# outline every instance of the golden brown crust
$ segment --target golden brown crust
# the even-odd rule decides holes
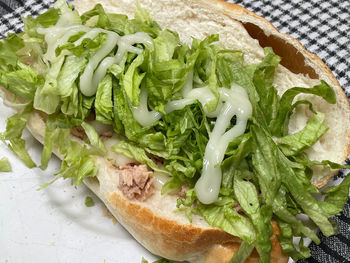
[[[117,215],[120,222],[127,222],[129,232],[132,233],[147,249],[151,243],[153,248],[157,248],[159,251],[150,251],[154,253],[175,260],[183,260],[192,258],[199,262],[204,262],[212,263],[216,262],[221,263],[228,262],[240,246],[240,239],[225,232],[217,228],[203,228],[190,224],[180,224],[176,221],[167,219],[160,216],[150,209],[142,204],[131,202],[123,197],[120,193],[115,192],[107,194],[107,200],[114,211]],[[288,262],[288,257],[283,252],[276,235],[280,234],[277,222],[272,223],[274,233],[270,238],[272,243],[271,262]],[[249,259],[245,262],[259,262],[259,256],[254,249]]]
[[[232,236],[221,230],[216,228],[203,229],[189,223],[185,225],[179,223],[175,221],[164,218],[156,214],[150,209],[139,203],[131,202],[116,192],[107,194],[107,200],[119,216],[119,221],[128,223],[129,231],[136,234],[138,239],[147,247],[151,244],[159,251],[151,251],[161,256],[178,260],[184,260],[184,254],[185,258],[198,256],[198,254],[206,250],[214,244],[223,244],[229,242],[240,242],[239,238]]]

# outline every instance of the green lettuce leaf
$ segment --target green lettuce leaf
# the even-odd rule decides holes
[[[25,147],[25,141],[21,138],[23,131],[26,126],[30,113],[32,110],[32,105],[28,105],[22,113],[18,113],[12,116],[6,120],[6,131],[0,134],[0,139],[4,141],[9,141],[8,147],[18,156],[27,167],[31,168],[36,167],[36,165],[31,158]]]
[[[57,79],[65,59],[62,55],[53,65],[52,65],[48,72],[46,76],[45,83],[43,86],[39,86],[36,90],[34,100],[34,108],[42,111],[48,114],[52,114],[55,113],[60,101],[60,97],[58,94],[57,83]]]
[[[8,158],[4,157],[0,159],[0,172],[11,172],[12,170],[10,162],[9,163]]]
[[[153,263],[170,263],[172,262],[166,259],[160,259],[152,262]],[[150,263],[145,259],[143,257],[141,263]]]
[[[98,87],[96,95],[95,104],[94,103],[95,108],[96,120],[102,123],[107,124],[113,124],[113,119],[114,117],[113,110],[112,92],[113,88],[112,81],[112,76],[108,73],[101,82]]]
[[[62,139],[58,136],[60,135],[59,130],[57,126],[57,124],[54,118],[56,116],[49,116],[49,117],[46,122],[45,136],[44,139],[43,149],[41,157],[41,165],[40,167],[43,171],[47,168],[49,161],[51,158],[54,145],[54,143]]]
[[[32,101],[37,88],[43,86],[43,78],[36,73],[32,68],[20,62],[18,62],[15,68],[11,71],[2,73],[0,69],[0,84],[12,93],[22,98]]]
[[[304,225],[301,221],[297,219],[293,213],[288,210],[288,206],[286,198],[286,191],[284,187],[281,187],[279,190],[278,194],[277,194],[273,204],[273,213],[281,220],[283,220],[283,222],[288,223],[293,230],[294,235],[299,236],[304,235],[302,236],[308,237],[313,240],[316,244],[320,244],[320,241],[315,232],[311,229]]]
[[[328,236],[332,235],[336,233],[334,227],[328,219],[327,215],[322,209],[317,200],[316,201],[309,191],[305,191],[305,188],[299,180],[295,180],[296,176],[295,172],[293,170],[288,163],[285,156],[281,153],[276,156],[278,161],[281,174],[283,174],[283,183],[291,194],[296,202],[300,205],[303,210],[321,230],[324,235]]]
[[[55,8],[50,8],[50,9],[45,12],[45,13],[41,14],[35,18],[31,16],[26,16],[28,17],[23,18],[24,26],[24,32],[25,32],[31,37],[41,38],[41,36],[37,33],[37,29],[40,28],[47,28],[56,24],[59,19],[61,15],[59,10]]]
[[[349,194],[350,180],[350,176],[348,176],[337,186],[335,186],[329,187],[322,191],[322,194],[326,195],[325,196],[325,203],[335,206],[335,211],[332,211],[331,216],[332,216],[339,213],[343,210],[346,203],[348,199]]]
[[[122,141],[112,146],[111,151],[122,154],[130,158],[132,158],[141,163],[145,164],[155,171],[165,173],[167,172],[163,170],[158,167],[151,158],[148,157],[145,150],[132,144],[125,141]]]
[[[310,257],[311,253],[309,248],[303,245],[303,240],[301,237],[299,244],[299,250],[297,250],[293,243],[292,239],[293,237],[293,232],[291,227],[289,224],[279,221],[279,225],[281,232],[281,233],[278,237],[281,246],[284,252],[291,257],[292,257],[293,260],[297,261],[297,260],[306,258]]]
[[[17,65],[18,57],[19,56],[15,53],[19,50],[24,47],[24,43],[22,38],[18,35],[10,33],[9,33],[6,38],[1,40],[0,43],[0,72],[2,72],[2,70],[7,70],[8,66],[10,68],[13,67]]]
[[[321,84],[313,87],[314,88],[305,88],[295,87],[288,90],[283,94],[280,101],[280,105],[276,119],[272,120],[271,129],[272,135],[279,137],[287,134],[288,128],[289,119],[291,114],[294,107],[292,103],[296,95],[303,93],[306,94],[313,94],[319,96],[331,104],[335,104],[336,102],[335,92],[325,81],[321,81]]]
[[[106,153],[107,151],[105,146],[95,129],[91,125],[86,122],[82,122],[81,126],[84,130],[89,140],[90,145],[93,150],[96,150],[96,154],[98,153],[102,155]]]
[[[123,130],[126,137],[131,140],[137,140],[141,135],[145,134],[148,129],[141,126],[134,118],[131,110],[129,106],[128,99],[124,89],[122,89],[118,81],[113,81],[114,103],[114,108],[115,124],[118,128]]]
[[[246,215],[250,218],[256,230],[257,235],[255,242],[255,246],[260,256],[260,262],[270,262],[270,258],[271,244],[270,237],[273,233],[271,224],[270,223],[272,215],[271,208],[266,205],[260,206],[259,198],[258,197],[258,193],[254,184],[248,181],[241,178],[241,174],[237,171],[234,177],[234,185],[233,185],[235,197],[244,211]]]
[[[138,106],[140,102],[140,84],[146,73],[141,73],[138,67],[143,63],[144,58],[143,54],[139,54],[133,61],[130,65],[125,74],[121,83],[124,90],[129,100],[133,106]]]
[[[219,36],[215,34],[208,37],[199,43],[198,52],[198,56],[194,66],[194,78],[195,82],[201,86],[207,86],[215,96],[215,99],[207,103],[205,106],[208,112],[211,112],[215,110],[218,104],[219,98],[219,94],[217,82],[218,82],[216,73],[217,61],[217,49],[211,43],[219,41]],[[192,48],[198,45],[195,40],[192,45]]]
[[[197,203],[199,212],[200,212],[208,223],[213,227],[218,227],[222,229],[232,235],[237,236],[243,239],[246,243],[251,244],[256,240],[256,232],[253,225],[250,220],[246,217],[241,215],[234,210],[233,206],[235,202],[232,198],[219,198],[217,201],[210,205],[204,205],[200,203]]]
[[[98,16],[97,22],[94,24],[90,26],[94,27],[105,28],[109,28],[110,24],[110,21],[108,16],[105,12],[104,9],[101,4],[97,4],[94,8],[86,12],[80,17],[82,22],[82,24],[86,24],[92,17]]]
[[[94,206],[95,205],[94,201],[90,196],[86,196],[85,201],[85,206],[90,207]]]
[[[136,7],[134,19],[133,20],[129,20],[126,26],[125,33],[126,34],[131,34],[137,32],[145,32],[149,34],[154,38],[158,35],[161,30],[161,29],[158,24],[154,21],[152,19],[150,15],[147,10],[143,9],[139,4],[140,3],[136,3]]]
[[[320,139],[323,135],[329,128],[322,124],[324,118],[324,114],[320,113],[316,113],[318,114],[314,115],[304,128],[300,131],[296,133],[284,136],[277,139],[277,144],[278,142],[280,148],[286,156],[296,155],[307,149]]]
[[[256,148],[252,157],[252,164],[254,168],[256,174],[258,178],[260,189],[265,200],[267,205],[271,206],[279,188],[281,184],[281,176],[278,169],[278,164],[276,158],[278,154],[278,150],[273,141],[271,137],[268,136],[264,130],[259,127],[252,125],[251,127],[252,135],[256,144]]]
[[[63,98],[68,97],[72,95],[75,83],[75,82],[87,63],[86,59],[70,55],[65,58],[64,63],[58,75],[57,80],[57,88],[58,94],[62,96]]]
[[[31,158],[25,147],[26,143],[22,138],[14,138],[9,140],[9,144],[8,145],[9,149],[13,151],[21,160],[28,168],[32,168],[37,166],[36,165]]]
[[[250,255],[254,248],[254,245],[250,245],[245,242],[242,242],[239,248],[234,254],[229,263],[240,263],[245,262],[245,261]]]

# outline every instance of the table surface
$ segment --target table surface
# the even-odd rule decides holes
[[[156,259],[140,246],[118,223],[116,224],[107,216],[102,204],[89,190],[82,186],[77,189],[71,187],[68,181],[59,182],[41,191],[34,190],[40,185],[48,180],[59,168],[59,162],[56,158],[51,161],[49,169],[43,172],[38,169],[29,170],[22,164],[16,161],[12,153],[1,143],[0,148],[0,156],[10,156],[14,172],[1,176],[0,193],[0,244],[1,250],[0,263],[35,262],[64,262],[141,262],[142,256],[150,260]],[[324,1],[318,0],[303,1],[299,0],[286,1],[278,0],[273,1],[259,0],[239,0],[234,2],[244,6],[269,20],[277,28],[282,32],[291,35],[300,41],[308,50],[322,58],[336,76],[348,97],[350,99],[350,0],[341,1],[337,0]],[[339,235],[327,238],[320,234],[321,244],[317,246],[313,242],[310,246],[312,258],[298,262],[320,262],[324,263],[343,262],[350,262],[350,198],[342,214],[334,218],[339,226]],[[48,0],[41,1],[37,0],[0,0],[0,38],[4,37],[8,31],[19,32],[23,26],[19,17],[29,15],[36,15],[43,12],[52,5],[54,1]],[[39,161],[40,153],[36,150],[41,147],[26,133],[29,143],[29,148]],[[1,117],[0,122],[2,128],[6,116],[11,116],[11,110],[6,110],[0,102]],[[91,208],[85,208],[84,201],[87,195],[92,196],[97,205]],[[107,252],[102,255],[94,251],[99,251],[100,246]],[[337,178],[344,177],[346,171],[342,170]]]

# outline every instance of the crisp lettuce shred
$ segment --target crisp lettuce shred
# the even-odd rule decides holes
[[[0,159],[0,172],[11,172],[12,170],[10,162],[9,163],[8,158],[4,157]]]
[[[310,250],[303,245],[303,239],[307,237],[319,244],[319,239],[314,231],[297,218],[297,214],[306,214],[326,236],[335,235],[336,229],[330,218],[342,210],[349,194],[350,176],[346,178],[341,185],[329,188],[321,193],[326,196],[323,202],[316,200],[313,195],[321,192],[310,183],[313,165],[338,169],[344,166],[327,161],[317,162],[308,159],[305,153],[328,129],[323,123],[324,114],[315,111],[308,100],[294,101],[298,94],[312,94],[334,104],[335,96],[333,89],[324,81],[312,88],[295,87],[288,90],[280,97],[273,83],[275,70],[281,59],[271,48],[265,48],[265,58],[258,64],[246,65],[242,51],[225,49],[215,44],[219,39],[219,35],[211,35],[203,40],[193,39],[191,46],[182,43],[176,32],[161,29],[145,10],[137,6],[134,19],[128,19],[126,15],[109,14],[99,5],[81,16],[63,1],[59,1],[53,8],[35,18],[30,16],[24,19],[24,33],[10,34],[0,42],[0,84],[14,96],[10,105],[21,104],[21,110],[7,120],[7,127],[0,137],[19,158],[29,167],[37,166],[28,154],[22,133],[33,111],[40,111],[46,122],[46,128],[40,168],[46,169],[54,149],[63,157],[61,168],[54,181],[61,177],[71,179],[75,185],[82,183],[84,178],[96,176],[98,168],[94,161],[97,155],[106,155],[106,148],[98,133],[88,121],[91,116],[100,123],[111,125],[115,132],[125,137],[125,141],[114,146],[111,150],[123,154],[149,166],[152,170],[166,172],[171,178],[162,189],[163,194],[174,192],[185,186],[189,188],[184,199],[178,198],[177,211],[185,212],[191,220],[193,213],[202,215],[208,223],[242,239],[243,243],[231,262],[243,262],[255,247],[260,256],[260,262],[270,262],[272,226],[270,221],[276,221],[281,231],[278,237],[284,251],[295,260],[310,256]],[[224,160],[221,164],[223,175],[219,198],[215,203],[206,206],[197,200],[194,186],[201,173],[204,153],[215,119],[206,117],[203,107],[209,112],[215,110],[219,100],[218,87],[231,88],[234,83],[246,89],[253,108],[253,114],[248,123],[245,133],[232,141],[228,146]],[[43,34],[38,33],[38,28],[46,28],[68,22],[72,25],[83,25],[105,29],[124,35],[145,31],[153,40],[153,46],[136,44],[143,52],[139,54],[126,53],[121,63],[110,66],[98,86],[96,96],[84,97],[79,88],[79,77],[83,72],[89,60],[106,41],[106,34],[101,33],[92,39],[86,38],[77,45],[73,43],[85,33],[79,31],[55,50],[56,60],[52,63],[42,58],[52,44],[47,44]],[[193,88],[208,87],[215,97],[204,106],[197,102],[165,115],[165,105],[168,101],[182,98],[181,90],[189,79],[193,77]],[[163,117],[151,126],[143,127],[134,118],[130,106],[140,105],[140,88],[147,90],[149,109],[164,113]],[[294,109],[302,104],[309,108],[312,116],[304,128],[293,134],[288,134],[288,123]],[[83,145],[71,140],[70,131],[74,126],[83,130],[88,144]],[[0,171],[9,171],[10,167],[6,159],[0,159]],[[302,237],[297,249],[292,242],[292,236]],[[156,163],[155,158],[164,162],[161,169]]]

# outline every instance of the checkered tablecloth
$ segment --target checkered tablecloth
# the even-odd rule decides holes
[[[285,1],[281,0],[237,0],[231,1],[244,6],[269,20],[282,32],[291,35],[300,41],[308,50],[322,58],[335,75],[344,89],[350,100],[350,0],[310,0],[306,1],[300,0]],[[320,245],[311,244],[312,258],[298,262],[320,262],[325,263],[346,262],[350,262],[350,200],[348,200],[343,213],[335,219],[339,226],[339,235],[327,238],[320,234],[320,238],[322,242]],[[19,32],[23,26],[20,17],[28,15],[36,15],[43,12],[51,6],[54,1],[50,0],[38,1],[40,0],[0,0],[0,38],[6,36],[7,32]],[[342,170],[336,177],[336,179],[343,177],[346,171]]]

